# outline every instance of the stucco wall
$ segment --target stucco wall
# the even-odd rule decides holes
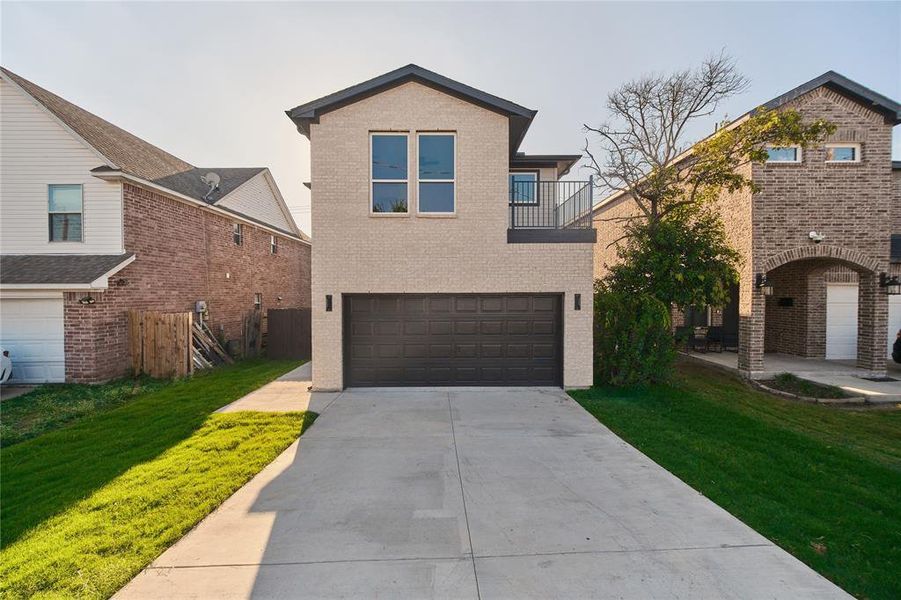
[[[416,83],[408,83],[320,116],[320,123],[311,125],[312,226],[317,235],[312,254],[313,385],[318,389],[343,388],[341,293],[555,292],[564,294],[564,385],[585,386],[592,384],[592,324],[590,302],[580,311],[573,310],[572,294],[579,293],[589,300],[592,288],[592,244],[507,244],[506,237],[508,214],[508,122],[506,117]],[[373,131],[410,131],[410,154],[411,198],[410,213],[404,216],[369,216],[369,133]],[[456,216],[430,217],[415,214],[416,131],[456,131]],[[334,297],[334,311],[325,312],[325,294]]]

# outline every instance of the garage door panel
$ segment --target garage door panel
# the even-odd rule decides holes
[[[345,328],[347,386],[433,385],[560,385],[562,378],[562,345],[560,323],[561,297],[553,295],[516,295],[506,296],[493,294],[488,296],[474,295],[388,296],[374,301],[372,296],[346,295]]]
[[[9,351],[13,362],[12,382],[25,383],[61,382],[65,380],[65,362],[63,302],[61,298],[11,298],[0,300],[0,346]]]

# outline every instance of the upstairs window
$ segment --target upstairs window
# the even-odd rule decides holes
[[[826,145],[826,163],[855,163],[860,161],[860,144],[839,143]]]
[[[455,135],[451,133],[419,133],[418,138],[418,213],[453,214],[455,210]]]
[[[767,163],[801,163],[801,148],[798,146],[790,146],[788,147],[771,147],[767,149],[768,153]]]
[[[538,203],[537,198],[537,191],[538,173],[534,172],[511,172],[509,175],[509,190],[510,204],[515,205],[535,205]]]
[[[381,214],[397,213],[404,214],[408,212],[408,135],[401,133],[375,133],[370,136],[371,172],[371,212]]]
[[[49,185],[49,242],[83,242],[83,189],[81,185]]]
[[[278,239],[276,236],[272,235],[270,237],[270,254],[274,255],[278,253]]]
[[[243,245],[243,224],[235,223],[233,226],[233,236],[234,244],[238,246]]]

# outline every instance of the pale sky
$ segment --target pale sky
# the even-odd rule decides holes
[[[309,145],[282,111],[411,62],[539,111],[521,150],[533,153],[577,153],[584,144],[583,122],[600,123],[605,118],[604,99],[610,89],[642,74],[692,67],[708,55],[725,49],[752,83],[749,91],[731,101],[696,134],[707,134],[726,115],[733,117],[831,69],[894,99],[901,100],[901,2],[865,3],[475,3],[440,4],[244,3],[0,3],[0,61],[4,66],[199,167],[269,166],[300,227],[310,234],[309,193],[301,184],[309,179]],[[894,157],[901,160],[901,127],[895,128]]]

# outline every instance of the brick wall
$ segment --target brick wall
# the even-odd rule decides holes
[[[269,231],[244,223],[244,245],[235,246],[232,234],[233,220],[131,184],[125,184],[123,189],[125,248],[136,254],[136,260],[111,278],[108,291],[93,294],[95,304],[84,305],[77,302],[84,294],[67,294],[64,302],[66,365],[67,381],[100,381],[124,374],[130,366],[126,336],[126,310],[133,309],[172,312],[193,311],[196,300],[207,300],[211,329],[229,339],[240,337],[242,315],[253,308],[254,294],[261,293],[263,311],[269,308],[309,307],[310,303],[310,246],[283,236],[278,236],[278,254],[269,253]]]

